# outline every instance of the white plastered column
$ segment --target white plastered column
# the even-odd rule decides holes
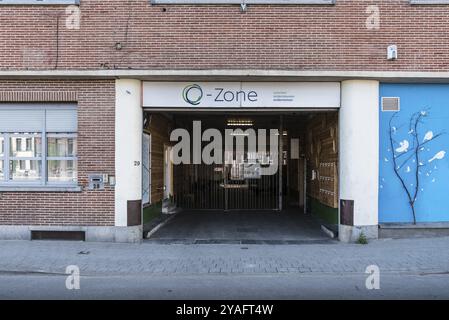
[[[378,232],[378,195],[379,149],[379,82],[372,80],[349,80],[341,82],[341,107],[339,115],[339,136],[340,142],[339,149],[340,159],[339,163],[340,199],[354,200],[354,209],[353,226],[339,225],[339,239],[346,242],[356,241],[362,231],[367,238],[377,238]]]
[[[116,84],[115,128],[115,165],[116,175],[115,198],[115,226],[127,226],[127,202],[131,200],[142,200],[142,171],[141,167],[142,155],[142,129],[143,113],[141,105],[141,81],[130,79],[117,79]]]

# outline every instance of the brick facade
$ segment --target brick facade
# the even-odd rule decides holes
[[[151,5],[149,0],[81,0],[81,23],[79,31],[66,28],[66,7],[51,5],[0,5],[0,71],[13,70],[53,70],[144,69],[177,70],[228,69],[375,71],[449,71],[449,5],[413,6],[406,0],[337,0],[336,5],[249,5],[247,13],[241,13],[238,5]],[[20,101],[26,91],[41,101],[45,97],[76,97],[79,108],[78,152],[79,185],[86,187],[88,173],[105,173],[115,176],[114,157],[115,80],[65,80],[0,80],[0,100]],[[45,225],[114,226],[114,190],[107,186],[105,191],[59,192],[0,192],[0,225]],[[380,10],[380,29],[370,30],[366,27],[367,7],[376,4]],[[391,44],[398,45],[399,59],[395,61],[386,61],[386,47]],[[116,49],[119,42],[123,48]],[[59,90],[67,93],[58,95]]]
[[[114,159],[115,87],[114,80],[78,81],[8,81],[0,80],[0,92],[18,91],[29,92],[76,91],[78,99],[78,167],[79,185],[86,187],[88,173],[105,173],[115,175]],[[114,225],[114,190],[107,186],[105,191],[96,191],[68,192],[63,194],[59,192],[0,192],[0,225],[84,225],[110,226]]]
[[[151,5],[148,0],[81,0],[81,29],[72,31],[65,27],[66,14],[64,6],[0,6],[0,70],[33,69],[99,69],[103,68],[164,69],[283,69],[306,70],[449,71],[449,5],[410,5],[409,0],[337,0],[335,5],[250,5],[248,11],[242,14],[238,5]],[[380,30],[367,30],[365,23],[370,14],[366,11],[369,5],[378,5],[380,12]],[[399,59],[395,61],[386,61],[386,47],[393,43],[398,45]],[[114,45],[119,42],[124,46],[121,50],[116,50]],[[59,35],[56,27],[59,19]]]

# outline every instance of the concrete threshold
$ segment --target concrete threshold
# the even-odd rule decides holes
[[[293,245],[316,244],[331,244],[336,242],[336,240],[329,239],[305,240],[262,240],[240,239],[148,239],[144,242],[155,244],[184,244],[188,245],[195,244],[223,244],[230,245],[228,244],[241,245]]]

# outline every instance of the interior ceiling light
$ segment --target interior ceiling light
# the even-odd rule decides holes
[[[234,136],[249,136],[249,133],[241,133],[237,132],[233,132],[229,135]]]
[[[253,121],[249,119],[228,119],[227,122],[227,126],[253,126]]]
[[[287,131],[283,131],[283,134],[281,135],[286,136],[288,135],[288,132]],[[274,134],[278,136],[280,134],[278,133]]]

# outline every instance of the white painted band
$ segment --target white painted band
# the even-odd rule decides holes
[[[103,79],[110,78],[131,78],[149,80],[178,80],[176,81],[206,79],[213,80],[246,79],[256,79],[262,81],[266,79],[280,78],[284,81],[314,80],[317,81],[338,81],[354,79],[369,79],[387,81],[430,82],[449,82],[449,72],[430,72],[396,71],[314,71],[288,70],[260,70],[256,69],[246,70],[239,70],[231,69],[223,70],[219,69],[203,70],[150,70],[34,70],[14,70],[0,71],[0,79],[12,79],[51,78],[92,79],[99,78]]]

